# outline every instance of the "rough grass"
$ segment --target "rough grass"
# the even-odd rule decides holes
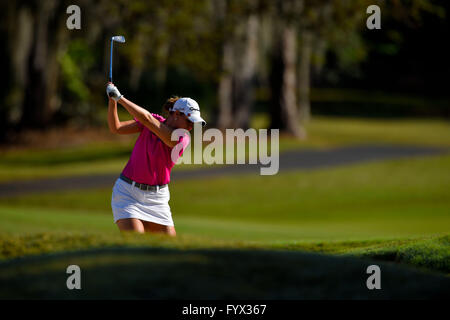
[[[55,177],[88,174],[110,173],[118,171],[124,167],[131,152],[133,146],[132,142],[126,143],[119,141],[115,143],[110,142],[100,145],[95,143],[74,147],[43,150],[27,150],[0,152],[0,181],[21,180]]]
[[[54,233],[48,232],[25,235],[0,235],[0,260],[5,260],[27,256],[69,251],[85,250],[99,248],[114,248],[153,247],[179,249],[231,249],[301,251],[342,256],[350,256],[390,262],[394,262],[425,269],[450,274],[450,235],[398,240],[346,241],[316,242],[308,242],[304,241],[264,243],[248,241],[228,241],[198,236],[184,235],[172,238],[161,235],[145,235],[127,234],[123,235],[103,233]]]
[[[307,126],[308,138],[301,141],[282,136],[280,140],[280,152],[300,148],[325,148],[359,144],[393,144],[450,147],[450,126],[448,122],[441,120],[394,120],[378,119],[374,120],[327,117],[315,117]],[[123,137],[115,142],[111,141],[98,143],[94,141],[80,145],[54,148],[43,150],[37,149],[0,151],[0,182],[21,179],[35,179],[45,177],[55,177],[84,174],[117,173],[125,166],[137,136],[132,134],[127,139]],[[267,115],[257,113],[252,120],[252,127],[257,128],[267,127]],[[178,165],[174,170],[185,170],[194,166]]]
[[[450,235],[439,237],[433,237],[428,239],[414,240],[398,245],[379,245],[372,248],[359,249],[349,251],[348,254],[364,257],[369,257],[373,259],[381,260],[404,263],[404,264],[413,265],[417,267],[440,271],[445,273],[450,274]]]

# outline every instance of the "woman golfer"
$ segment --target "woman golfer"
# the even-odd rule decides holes
[[[162,232],[172,236],[176,235],[169,204],[170,194],[168,185],[170,181],[170,173],[178,157],[180,157],[190,141],[188,133],[181,135],[177,141],[171,141],[172,132],[176,129],[192,130],[194,123],[199,122],[205,125],[205,121],[201,118],[199,106],[192,98],[170,98],[163,107],[170,113],[167,119],[159,115],[151,113],[125,98],[112,83],[108,83],[106,92],[109,98],[108,117],[108,123],[111,131],[118,134],[127,134],[140,133],[128,162],[114,186],[111,203],[115,222],[121,231],[154,232]],[[117,112],[117,102],[123,106],[135,120],[120,121]]]

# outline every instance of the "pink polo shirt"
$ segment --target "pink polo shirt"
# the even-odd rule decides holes
[[[135,119],[142,130],[136,142],[129,160],[122,173],[122,174],[136,182],[151,185],[157,185],[168,184],[170,181],[170,174],[171,170],[175,164],[172,160],[171,157],[172,148],[168,146],[158,137],[146,127],[140,123],[137,119]],[[179,145],[181,142],[181,148],[177,160],[183,153],[183,152],[190,142],[189,136],[187,134],[179,138]],[[157,114],[153,114],[151,115],[161,122],[165,122],[165,118]]]

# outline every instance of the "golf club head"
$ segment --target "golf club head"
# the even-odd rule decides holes
[[[113,36],[111,39],[114,41],[122,43],[125,43],[125,39],[124,36]]]

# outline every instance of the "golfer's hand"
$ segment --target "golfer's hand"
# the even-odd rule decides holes
[[[116,101],[116,102],[123,96],[119,91],[116,86],[115,87],[112,83],[108,83],[106,88],[106,92],[108,96],[109,97]]]

